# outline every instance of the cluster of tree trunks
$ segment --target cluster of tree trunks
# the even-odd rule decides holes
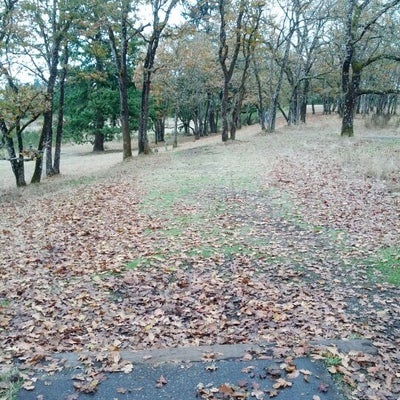
[[[32,182],[40,182],[44,165],[47,176],[60,173],[60,158],[65,116],[66,89],[73,64],[83,60],[80,55],[86,51],[85,62],[92,63],[95,72],[86,72],[93,93],[102,93],[112,75],[119,94],[119,117],[123,146],[123,160],[132,157],[132,109],[128,96],[134,85],[132,77],[140,42],[144,50],[143,59],[139,69],[141,76],[136,82],[140,96],[137,117],[139,155],[152,153],[148,136],[149,123],[153,123],[156,143],[165,140],[165,121],[167,117],[174,117],[176,146],[178,129],[197,138],[216,132],[221,125],[221,141],[234,140],[241,123],[251,123],[253,111],[257,110],[262,129],[274,132],[278,110],[290,125],[306,122],[307,106],[311,93],[322,101],[324,114],[339,113],[342,119],[341,136],[354,136],[354,114],[372,115],[378,125],[386,122],[397,110],[397,85],[379,89],[379,67],[400,61],[400,54],[394,44],[396,26],[395,11],[399,10],[400,0],[379,1],[375,0],[346,0],[329,4],[321,0],[310,2],[291,0],[280,2],[279,20],[264,2],[251,3],[247,0],[220,0],[213,2],[196,1],[184,8],[189,18],[185,26],[173,31],[167,29],[172,12],[179,0],[149,0],[148,5],[151,13],[148,25],[136,20],[138,3],[128,0],[93,2],[90,9],[77,0],[69,2],[50,2],[6,0],[0,8],[1,75],[6,79],[3,97],[18,98],[18,107],[9,108],[15,115],[10,119],[5,112],[0,117],[1,147],[5,148],[18,186],[25,186],[23,130],[41,115],[43,122],[34,159],[35,166]],[[154,83],[168,66],[156,59],[162,38],[170,36],[172,41],[194,40],[197,34],[200,41],[211,41],[210,50],[216,54],[199,67],[200,59],[193,64],[194,52],[187,59],[187,71],[177,60],[165,82],[169,94],[160,97],[160,104],[151,112]],[[13,52],[17,54],[23,53],[32,62],[28,69],[36,74],[39,86],[30,88],[22,102],[21,90],[26,90],[12,75],[9,65],[4,64]],[[95,105],[90,128],[94,136],[93,151],[104,151],[105,128],[115,120],[115,115],[105,114],[103,107]],[[30,20],[29,28],[41,42],[29,44],[26,20]],[[394,76],[384,81],[389,85],[399,79]],[[112,73],[105,60],[111,58],[113,63]],[[192,70],[193,74],[189,80],[184,74]],[[163,85],[159,83],[158,90],[163,92]],[[2,109],[9,106],[3,100]],[[104,52],[104,42],[109,48]]]

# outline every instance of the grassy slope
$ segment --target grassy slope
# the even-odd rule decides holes
[[[0,292],[2,315],[0,326],[4,363],[9,363],[14,355],[34,360],[36,352],[124,349],[263,340],[274,341],[284,348],[302,345],[312,338],[355,337],[373,338],[379,345],[380,357],[374,361],[381,368],[380,360],[386,360],[382,376],[396,376],[396,349],[399,331],[397,298],[399,290],[384,281],[397,282],[399,249],[399,139],[372,140],[377,134],[372,131],[348,141],[337,137],[334,119],[311,121],[307,128],[283,128],[275,135],[260,135],[251,129],[238,135],[239,142],[224,145],[216,138],[185,145],[178,151],[171,151],[117,165],[102,178],[59,180],[52,191],[52,180],[38,188],[28,188],[18,194],[3,196],[3,213],[1,219],[2,273],[7,283]],[[355,389],[356,397],[373,388],[383,389],[381,378],[373,374],[366,379],[371,384]],[[356,380],[352,371],[348,380]]]

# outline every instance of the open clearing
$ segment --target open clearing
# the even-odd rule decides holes
[[[274,135],[262,135],[255,126],[238,131],[237,142],[222,144],[219,137],[184,143],[176,150],[166,151],[120,163],[121,154],[112,152],[101,155],[83,155],[68,148],[62,161],[63,176],[45,180],[40,186],[15,190],[10,179],[2,175],[0,230],[2,285],[0,289],[0,319],[1,363],[6,366],[16,357],[32,366],[53,352],[78,351],[101,352],[220,343],[275,342],[278,354],[309,354],[311,340],[337,338],[364,338],[372,340],[378,351],[377,357],[356,353],[329,355],[337,360],[330,368],[341,375],[353,399],[398,399],[400,392],[400,270],[400,136],[396,130],[367,130],[359,120],[355,139],[344,139],[337,136],[339,120],[331,116],[311,117],[306,127],[280,127]]]

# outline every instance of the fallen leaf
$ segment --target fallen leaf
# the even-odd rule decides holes
[[[271,398],[275,397],[279,395],[279,392],[277,390],[273,389],[269,390],[266,392],[269,396]]]
[[[168,383],[167,379],[162,375],[161,375],[156,382],[156,386],[157,388],[161,388],[162,387]]]
[[[325,393],[328,392],[329,386],[330,385],[323,382],[321,382],[318,387],[319,392]]]
[[[98,390],[98,386],[100,382],[98,379],[92,379],[87,382],[83,383],[75,382],[74,384],[74,388],[80,392],[89,394],[90,393],[94,393]]]
[[[28,391],[31,391],[35,389],[35,385],[33,381],[29,380],[31,381],[25,381],[22,385],[23,388]]]
[[[218,371],[218,366],[214,363],[210,365],[208,365],[204,368],[208,371],[215,372],[217,369]]]
[[[278,378],[274,384],[273,385],[272,384],[273,388],[278,389],[290,387],[292,386],[292,382],[286,381],[286,380],[282,378]]]
[[[131,363],[127,363],[121,367],[121,372],[123,372],[127,374],[133,371],[133,364]]]
[[[232,395],[234,394],[234,390],[233,389],[230,385],[226,384],[223,384],[219,386],[218,390],[219,392],[224,394],[225,395]]]

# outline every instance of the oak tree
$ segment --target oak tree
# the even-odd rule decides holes
[[[400,61],[400,52],[392,47],[393,40],[398,41],[394,34],[397,22],[394,18],[399,10],[400,0],[393,0],[384,2],[371,0],[364,0],[360,2],[356,0],[345,0],[343,20],[344,31],[343,44],[344,50],[341,73],[342,95],[342,119],[341,136],[354,136],[354,117],[357,97],[360,93],[360,87],[362,83],[362,73],[368,67],[384,59],[391,59]]]

